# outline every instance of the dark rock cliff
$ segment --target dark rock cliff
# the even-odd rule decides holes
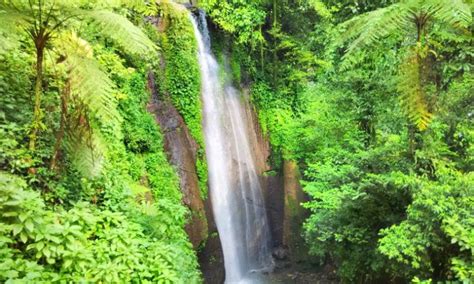
[[[154,83],[154,77],[150,72],[149,79],[149,86],[152,91],[152,99],[148,105],[148,111],[154,115],[164,135],[164,146],[170,162],[176,169],[179,175],[180,181],[180,187],[183,194],[183,203],[190,209],[191,215],[190,220],[186,226],[186,230],[194,247],[197,248],[207,237],[208,232],[206,215],[203,201],[200,196],[200,192],[198,184],[198,178],[196,170],[196,154],[198,147],[196,143],[192,138],[181,116],[166,96],[158,97]]]
[[[284,258],[290,263],[303,261],[307,256],[307,249],[301,236],[301,229],[304,221],[307,216],[307,211],[300,205],[308,199],[301,187],[300,182],[301,176],[296,162],[288,160],[283,161],[283,167],[280,171],[276,171],[270,167],[268,160],[271,154],[271,148],[259,125],[258,118],[253,106],[248,101],[248,92],[244,87],[244,98],[249,132],[248,134],[255,162],[257,173],[259,175],[265,198],[266,206],[272,237],[272,243],[274,251],[278,253],[284,250]]]
[[[288,254],[291,262],[294,263],[304,262],[308,257],[308,249],[302,237],[302,225],[308,214],[307,210],[302,207],[301,203],[307,201],[307,196],[303,191],[300,182],[301,176],[296,162],[291,160],[285,160],[283,163],[283,187],[284,191],[283,228],[282,242],[284,247],[288,250]]]
[[[154,115],[164,135],[164,146],[170,162],[176,169],[179,175],[180,181],[180,187],[183,194],[183,202],[189,209],[191,214],[188,222],[185,228],[194,247],[197,251],[199,261],[206,283],[223,283],[225,275],[222,250],[212,212],[212,206],[209,199],[203,200],[200,194],[196,169],[196,162],[198,146],[190,134],[188,129],[182,117],[171,102],[169,97],[165,94],[158,94],[155,79],[152,73],[150,73],[148,83],[152,95],[148,107],[148,111]]]

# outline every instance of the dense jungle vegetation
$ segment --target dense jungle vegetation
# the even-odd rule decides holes
[[[307,1],[210,1],[205,6],[211,18],[219,27],[232,35],[228,40],[235,62],[242,62],[240,79],[251,87],[251,98],[258,111],[261,126],[269,135],[273,150],[273,162],[279,165],[283,159],[295,159],[302,169],[304,189],[311,199],[302,205],[312,212],[304,225],[304,236],[311,253],[323,262],[335,262],[339,278],[346,283],[430,282],[459,281],[468,283],[474,279],[474,239],[473,110],[474,96],[473,87],[472,2],[426,0],[386,1]]]
[[[0,257],[0,282],[16,280],[30,283],[34,282],[169,283],[195,283],[200,281],[197,259],[184,229],[188,213],[182,204],[177,173],[168,162],[162,146],[162,135],[152,115],[145,110],[151,96],[147,87],[148,72],[156,71],[159,78],[159,56],[169,49],[157,45],[165,35],[159,33],[145,17],[165,13],[160,5],[146,5],[141,1],[0,1],[1,69],[0,73],[1,105],[1,132]],[[182,89],[180,94],[197,96]]]
[[[342,283],[471,283],[474,279],[474,58],[472,0],[202,0],[194,4],[207,12],[216,58],[227,55],[234,82],[249,92],[261,126],[272,147],[271,163],[277,173],[286,159],[298,162],[308,200],[301,205],[310,211],[301,231],[314,265],[333,264]],[[195,41],[187,10],[171,1],[96,0],[0,0],[0,282],[201,283],[196,254],[184,230],[190,212],[183,205],[177,172],[168,162],[163,146],[163,134],[146,107],[150,99],[148,77],[155,76],[160,93],[168,93],[199,147],[196,166],[202,198],[207,197],[207,171],[201,122],[200,80]]]

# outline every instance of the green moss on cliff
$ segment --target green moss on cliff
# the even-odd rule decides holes
[[[196,169],[199,181],[199,186],[202,198],[207,198],[207,165],[205,155],[205,149],[202,123],[202,112],[200,80],[200,73],[197,55],[197,45],[192,25],[189,20],[187,11],[179,9],[174,9],[171,7],[164,19],[167,24],[166,30],[162,37],[161,42],[162,50],[165,62],[165,67],[161,79],[162,83],[161,92],[169,95],[173,104],[182,116],[192,136],[199,146],[197,153]]]

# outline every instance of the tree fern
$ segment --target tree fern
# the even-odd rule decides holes
[[[420,58],[416,51],[411,51],[399,67],[399,73],[397,83],[397,88],[400,94],[400,100],[402,107],[411,121],[413,123],[421,130],[425,130],[432,118],[432,114],[429,112],[426,98],[426,94],[424,90],[419,70],[421,66]]]
[[[411,122],[418,126],[420,130],[426,129],[432,116],[429,112],[429,108],[426,99],[421,72],[425,57],[418,52],[429,49],[429,47],[421,47],[426,44],[424,38],[431,23],[438,22],[444,28],[457,28],[466,29],[472,22],[472,16],[470,6],[460,0],[452,0],[448,1],[440,0],[403,0],[398,3],[373,11],[363,14],[343,23],[339,27],[342,33],[337,44],[349,41],[341,66],[343,70],[348,68],[358,61],[355,54],[359,53],[362,49],[373,45],[380,41],[384,38],[394,34],[400,34],[399,39],[406,41],[410,53],[400,65],[398,76],[398,90],[400,94],[401,103]],[[417,38],[410,39],[415,34]]]
[[[101,69],[98,63],[93,59],[92,49],[86,42],[70,32],[83,20],[90,20],[89,23],[97,26],[97,31],[104,36],[112,39],[128,53],[141,55],[154,54],[156,47],[141,30],[122,15],[112,12],[127,7],[143,11],[155,6],[139,0],[106,0],[102,1],[94,0],[90,1],[82,0],[0,0],[0,37],[1,45],[0,50],[13,47],[11,43],[15,42],[14,37],[17,33],[24,32],[31,37],[37,55],[34,106],[34,115],[30,136],[30,150],[35,150],[35,143],[42,121],[41,100],[44,82],[43,73],[44,50],[49,49],[59,56],[58,62],[62,62],[66,65],[68,85],[71,91],[66,92],[72,101],[72,106],[62,107],[62,118],[69,117],[61,120],[58,134],[67,130],[68,153],[79,168],[84,169],[88,166],[91,173],[97,169],[95,156],[100,152],[98,133],[92,135],[90,125],[94,120],[111,122],[117,126],[119,117],[116,107],[113,83]],[[59,147],[55,147],[51,165],[54,165]],[[81,123],[75,123],[72,118],[80,118]],[[90,149],[89,154],[84,154],[86,149]],[[75,125],[76,129],[70,125],[64,123]],[[73,112],[66,115],[69,110]],[[60,101],[65,102],[65,97]],[[71,147],[73,144],[77,150]]]
[[[447,24],[451,26],[456,27],[467,28],[472,22],[472,15],[470,6],[466,3],[460,0],[439,1],[435,1],[427,1],[426,5],[426,9],[429,13],[432,18],[436,20]]]
[[[68,159],[72,164],[83,176],[92,178],[100,174],[103,166],[104,155],[106,151],[106,147],[99,133],[94,131],[84,115],[78,112],[78,116],[69,118],[74,121],[74,123],[70,123],[67,129],[65,142],[64,144],[68,155]]]
[[[472,21],[470,6],[459,0],[452,0],[448,1],[438,0],[425,1],[413,0],[406,0],[398,3],[357,16],[339,25],[342,32],[338,42],[340,43],[352,40],[348,46],[344,58],[349,58],[354,51],[376,43],[381,39],[395,32],[406,34],[412,33],[416,25],[416,18],[421,16],[425,17],[427,21],[433,20],[440,21],[455,27],[467,27]]]
[[[118,125],[119,121],[119,115],[116,108],[116,100],[114,96],[114,85],[110,78],[102,71],[98,63],[93,57],[92,47],[84,40],[80,38],[74,33],[68,33],[62,35],[56,39],[57,43],[55,45],[64,58],[70,91],[70,99],[74,105],[73,112],[68,118],[68,122],[66,142],[68,155],[75,166],[84,174],[88,176],[94,176],[100,169],[101,158],[105,148],[98,137],[98,133],[93,132],[90,126],[92,120],[103,121],[113,125]]]
[[[69,80],[70,82],[72,96],[86,105],[89,111],[99,119],[113,122],[117,122],[119,116],[116,109],[116,100],[113,94],[114,90],[114,85],[110,78],[102,71],[97,61],[94,60],[91,46],[85,41],[79,38],[73,33],[62,39],[66,40],[67,44],[63,45],[63,50],[65,53],[65,62],[67,66]]]
[[[0,39],[2,43],[0,50],[8,46],[2,42],[14,42],[13,37],[16,33],[11,27],[18,26],[18,31],[25,31],[30,37],[36,50],[36,69],[34,107],[34,114],[30,134],[29,149],[34,152],[37,137],[42,125],[42,117],[41,102],[43,90],[43,65],[45,49],[56,49],[51,43],[52,39],[65,31],[69,31],[82,20],[90,19],[92,23],[98,26],[97,31],[103,35],[112,39],[128,53],[144,55],[154,53],[156,47],[139,28],[135,26],[125,17],[115,13],[109,10],[130,6],[141,9],[148,5],[136,0],[129,1],[123,0],[87,1],[83,0],[64,0],[60,1],[52,0],[0,0],[0,16],[3,27],[0,27]],[[100,109],[113,109],[103,107],[105,103],[111,101],[110,97],[102,100],[111,89],[109,80],[99,72],[94,72],[99,70],[94,62],[86,58],[68,54],[68,63],[76,66],[72,69],[77,73],[72,82],[77,87],[82,86],[81,94],[88,94],[88,99],[93,92],[103,94],[95,100],[103,105],[98,107],[93,111],[97,114]],[[94,81],[87,78],[91,73],[98,77]],[[93,104],[85,100],[83,102],[92,108]],[[18,14],[22,17],[13,17]],[[101,85],[95,87],[96,83]]]
[[[92,20],[100,29],[102,34],[112,39],[126,51],[133,54],[145,54],[148,52],[152,52],[156,50],[156,45],[143,33],[141,29],[132,24],[128,19],[118,14],[105,10],[100,11],[83,11],[83,14]]]
[[[344,23],[339,26],[343,33],[342,34],[339,41],[342,42],[352,40],[346,49],[346,53],[343,58],[346,60],[351,60],[354,52],[378,42],[380,39],[392,34],[396,31],[404,30],[408,29],[411,24],[410,20],[408,19],[410,11],[403,4],[395,4],[388,7],[376,10],[356,17]]]
[[[113,82],[110,79],[100,68],[98,64],[94,59],[83,57],[76,55],[68,55],[67,63],[70,67],[69,76],[71,80],[71,87],[73,95],[86,105],[93,114],[98,116],[99,119],[108,121],[117,122],[118,116],[116,109],[116,101],[113,94],[114,90]]]

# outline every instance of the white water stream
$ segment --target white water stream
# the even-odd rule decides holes
[[[210,49],[210,38],[204,13],[200,11],[198,17],[190,16],[193,25],[198,46],[198,55],[201,73],[201,77],[203,109],[203,122],[209,175],[210,195],[213,211],[223,250],[226,275],[226,283],[252,283],[259,282],[256,277],[259,271],[271,268],[272,262],[270,247],[270,233],[264,203],[262,191],[257,174],[249,140],[247,127],[248,123],[244,107],[241,101],[241,94],[228,82],[220,78],[220,68]]]

